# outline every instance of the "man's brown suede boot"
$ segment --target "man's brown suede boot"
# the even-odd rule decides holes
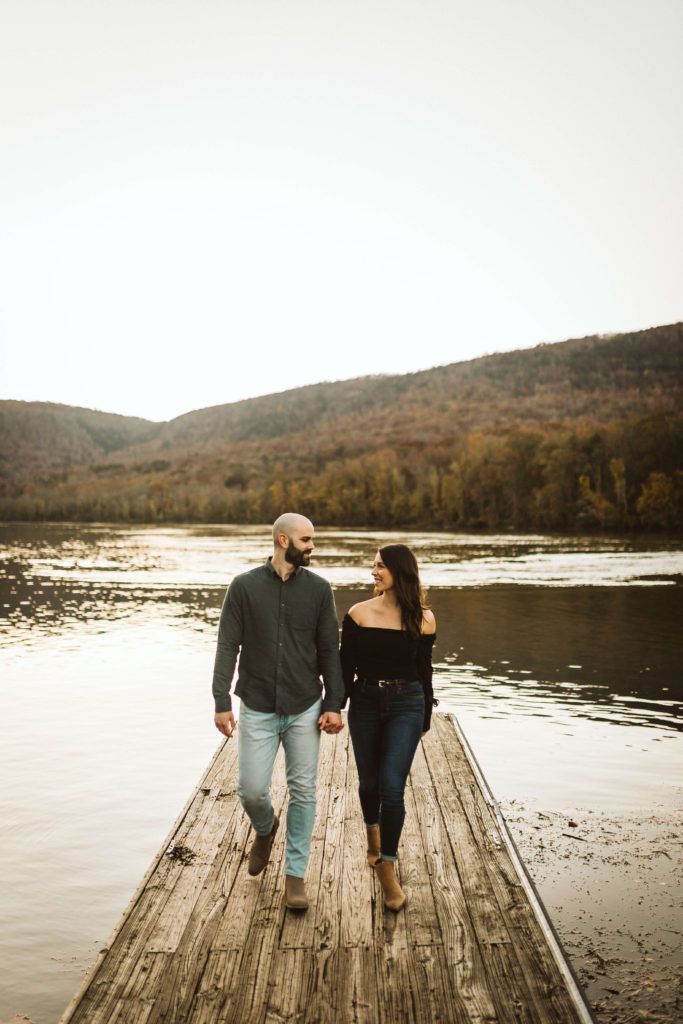
[[[285,880],[285,900],[287,908],[295,910],[306,910],[309,904],[304,884],[304,879],[299,877],[287,874]]]
[[[395,875],[394,862],[379,860],[375,866],[375,870],[383,891],[384,901],[387,908],[395,912],[401,909],[405,904],[406,898]]]
[[[376,863],[380,858],[380,829],[378,824],[371,826],[366,826],[367,836],[367,860],[370,866],[374,867]]]
[[[269,860],[271,849],[279,823],[278,815],[275,815],[273,825],[270,833],[263,836],[257,834],[254,840],[250,851],[248,865],[248,873],[253,876],[258,875],[266,866]]]

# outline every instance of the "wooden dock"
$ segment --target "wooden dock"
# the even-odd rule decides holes
[[[435,713],[432,728],[418,748],[407,790],[407,816],[399,854],[399,874],[408,899],[405,910],[395,915],[383,907],[379,887],[365,859],[365,836],[357,793],[357,777],[347,729],[336,738],[322,736],[318,784],[318,807],[306,882],[312,906],[304,914],[284,909],[284,827],[278,831],[270,864],[257,879],[247,875],[246,858],[253,834],[236,796],[236,742],[224,741],[134,896],[117,927],[61,1019],[60,1024],[318,1024],[354,1024],[455,1022],[459,1024],[586,1024],[593,1019],[491,795],[455,719]],[[273,796],[276,810],[283,812],[286,795],[281,751],[274,772]]]

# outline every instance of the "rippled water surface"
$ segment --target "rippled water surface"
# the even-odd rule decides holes
[[[269,552],[267,527],[136,528],[4,525],[0,527],[0,659],[3,742],[0,748],[0,807],[3,825],[0,869],[6,888],[0,937],[0,1020],[20,1011],[40,1024],[56,1021],[97,950],[105,940],[219,742],[213,726],[210,687],[216,629],[225,587],[234,573],[262,561]],[[679,542],[612,539],[404,534],[320,530],[313,567],[333,583],[340,618],[352,603],[369,594],[369,565],[379,544],[400,538],[415,549],[438,623],[435,683],[442,709],[455,711],[497,798],[533,800],[554,808],[586,807],[600,814],[633,815],[655,807],[667,815],[682,807],[681,739],[683,586],[683,554]]]

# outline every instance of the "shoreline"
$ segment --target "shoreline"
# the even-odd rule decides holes
[[[630,814],[611,815],[593,810],[541,810],[531,800],[500,801],[503,815],[592,1007],[598,1024],[626,1024],[642,1020],[670,1024],[683,1013],[683,932],[676,892],[683,876],[683,792],[678,791],[679,805],[674,811],[657,804],[647,817]],[[619,876],[618,892],[611,885],[616,872]]]

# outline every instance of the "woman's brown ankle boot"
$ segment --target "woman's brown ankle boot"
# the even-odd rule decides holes
[[[374,867],[376,863],[380,858],[380,829],[378,824],[371,826],[366,826],[367,836],[367,860],[369,865]]]
[[[379,860],[375,866],[376,873],[382,887],[385,905],[389,909],[396,912],[402,908],[406,902],[406,898],[395,875],[394,862]]]

